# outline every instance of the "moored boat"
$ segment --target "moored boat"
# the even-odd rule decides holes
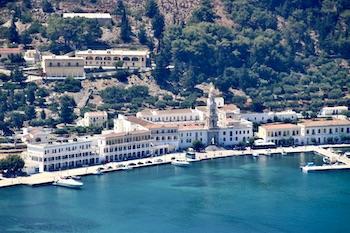
[[[81,177],[79,176],[73,175],[69,177],[73,179],[76,180],[81,180]]]
[[[94,171],[93,172],[92,174],[97,175],[103,175],[103,168],[98,168]]]
[[[196,159],[196,154],[194,149],[193,148],[189,148],[186,152],[185,157],[186,155],[186,158],[194,160]]]
[[[345,152],[344,155],[345,156],[348,158],[350,158],[350,152]]]
[[[130,170],[134,168],[130,166],[125,166],[123,167],[119,168],[122,170]]]
[[[186,161],[188,160],[183,160],[177,159],[171,162],[171,164],[175,166],[184,167],[186,167],[190,165],[190,162]]]
[[[53,185],[58,186],[70,188],[73,188],[78,189],[82,187],[83,185],[83,183],[79,181],[75,180],[72,178],[60,178],[56,180],[53,183]]]

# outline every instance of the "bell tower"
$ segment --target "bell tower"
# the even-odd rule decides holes
[[[208,98],[207,101],[208,116],[207,119],[207,125],[209,129],[216,129],[218,126],[218,121],[217,106],[215,100],[215,95],[214,91],[215,89],[213,84],[211,82],[210,86],[211,85]]]
[[[215,97],[216,97],[214,92],[215,90],[213,83],[210,84],[210,89],[207,101],[207,115],[206,124],[208,128],[208,143],[211,145],[218,145],[219,132],[218,129],[218,120],[217,105],[215,101]]]

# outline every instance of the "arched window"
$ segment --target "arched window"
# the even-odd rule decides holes
[[[128,57],[123,57],[123,61],[130,61],[130,58]]]
[[[68,61],[67,66],[70,67],[71,65],[70,61],[69,63]]]
[[[95,57],[95,60],[102,60],[102,57]]]
[[[120,61],[121,60],[120,57],[114,57],[113,60],[116,61]]]
[[[111,60],[111,57],[104,57],[104,60]]]
[[[140,60],[136,57],[132,57],[132,61],[138,61]]]
[[[85,59],[87,60],[93,60],[93,57],[90,56]]]

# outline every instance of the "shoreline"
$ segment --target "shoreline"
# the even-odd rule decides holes
[[[120,171],[126,171],[120,166],[127,166],[133,169],[144,167],[161,165],[166,164],[170,164],[172,160],[186,156],[184,152],[180,153],[173,153],[159,156],[119,162],[114,162],[86,167],[76,168],[59,171],[38,173],[27,177],[5,178],[1,177],[0,184],[0,188],[10,187],[20,185],[38,186],[52,183],[57,177],[66,176],[81,176],[94,175],[97,168],[105,168],[104,173]],[[334,145],[303,146],[293,147],[281,147],[273,149],[248,149],[240,151],[238,150],[222,150],[202,152],[196,152],[196,160],[189,160],[192,162],[198,162],[204,160],[238,156],[253,156],[253,154],[259,155],[266,155],[300,153],[310,152],[319,154],[321,156],[325,156],[317,152],[323,148],[342,148],[350,147],[350,144],[338,144]]]

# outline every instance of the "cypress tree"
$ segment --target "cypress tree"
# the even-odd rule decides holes
[[[148,40],[145,28],[144,27],[143,25],[139,30],[138,35],[138,39],[140,43],[144,45],[147,44]]]
[[[19,43],[20,39],[15,23],[15,21],[16,20],[12,19],[11,26],[9,27],[8,34],[8,38],[10,42],[15,43]]]
[[[161,13],[159,13],[155,15],[152,20],[152,27],[154,31],[154,36],[158,39],[160,39],[162,36],[164,29],[165,26],[164,17]]]
[[[46,118],[46,114],[44,110],[43,109],[40,113],[40,118],[43,120],[47,119]]]
[[[145,12],[146,16],[151,17],[149,18],[153,18],[157,13],[158,15],[159,11],[158,5],[155,0],[148,0],[146,3]]]
[[[130,42],[131,38],[131,26],[130,26],[126,12],[125,8],[122,15],[121,23],[121,27],[120,36],[124,43],[125,42]]]
[[[52,4],[47,0],[43,0],[42,3],[42,8],[43,12],[48,13],[52,13],[54,10]]]
[[[122,0],[118,0],[116,4],[115,14],[121,16],[122,16],[124,11],[125,11],[125,8],[124,4]]]

